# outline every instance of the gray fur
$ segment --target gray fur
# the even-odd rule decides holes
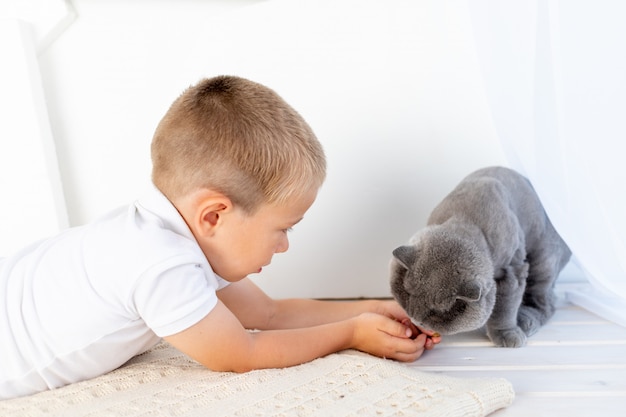
[[[501,167],[491,167],[478,170],[465,178],[432,212],[425,227],[413,236],[407,245],[396,248],[392,253],[390,282],[392,294],[418,325],[447,335],[477,329],[486,324],[487,334],[495,345],[507,347],[520,347],[553,315],[555,308],[554,284],[560,272],[570,259],[570,250],[554,229],[529,181],[515,171]]]

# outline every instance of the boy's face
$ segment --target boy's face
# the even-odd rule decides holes
[[[260,272],[263,267],[269,265],[274,254],[287,251],[289,246],[288,235],[289,229],[299,222],[316,198],[317,188],[299,197],[295,197],[283,204],[263,204],[253,215],[249,215],[236,208],[221,218],[222,223],[211,242],[199,242],[214,272],[225,280],[233,282],[240,280],[251,274]]]

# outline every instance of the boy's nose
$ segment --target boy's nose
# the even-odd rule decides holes
[[[275,253],[283,253],[287,251],[289,247],[289,241],[287,236],[285,236],[279,243],[275,251]]]

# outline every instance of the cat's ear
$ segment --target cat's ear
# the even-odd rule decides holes
[[[392,254],[399,263],[408,269],[414,264],[417,256],[417,251],[415,247],[416,246],[406,245],[405,246],[401,246],[393,250]]]
[[[455,298],[468,302],[474,302],[479,300],[481,295],[481,288],[479,284],[475,282],[465,282],[459,287],[457,297]]]

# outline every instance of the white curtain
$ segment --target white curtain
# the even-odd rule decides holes
[[[525,174],[533,183],[554,225],[573,251],[577,263],[588,279],[589,285],[574,286],[565,293],[569,300],[620,324],[626,325],[626,167],[626,28],[626,2],[619,0],[516,0],[503,2],[499,0],[470,0],[469,4],[479,63],[483,72],[485,88],[495,127],[511,166]]]
[[[68,225],[66,210],[54,141],[52,136],[40,73],[37,53],[45,48],[72,21],[74,14],[69,4],[64,0],[3,0],[0,4],[0,111],[0,192],[3,198],[0,208],[0,257],[7,255],[33,241],[54,233]]]

